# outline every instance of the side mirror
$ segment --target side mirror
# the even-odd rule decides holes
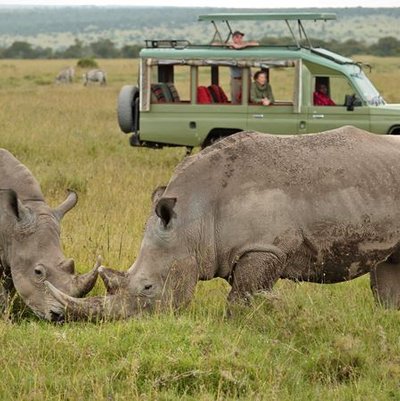
[[[347,111],[354,111],[354,105],[355,95],[346,95],[345,98],[345,104]]]
[[[354,111],[354,107],[359,106],[363,105],[362,104],[361,100],[355,95],[357,94],[354,94],[350,95],[345,95],[345,104],[347,111]]]

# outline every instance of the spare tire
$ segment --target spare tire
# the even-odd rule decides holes
[[[118,113],[118,122],[121,130],[125,133],[136,132],[138,128],[139,124],[139,90],[136,86],[130,85],[124,85],[120,91],[118,98],[117,115]]]

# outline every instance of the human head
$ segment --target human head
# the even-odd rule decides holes
[[[328,94],[328,90],[327,85],[323,83],[319,83],[317,86],[317,91],[322,93],[326,95]]]
[[[242,42],[244,35],[245,34],[239,31],[234,31],[232,35],[232,38],[233,42],[237,44]]]
[[[267,79],[267,75],[265,71],[261,70],[260,70],[256,72],[253,77],[254,81],[255,81],[261,85],[264,85],[266,83]]]

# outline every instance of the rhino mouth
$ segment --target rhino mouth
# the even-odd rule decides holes
[[[58,323],[64,323],[65,321],[65,317],[63,312],[58,310],[50,310],[49,317],[51,318],[49,319],[51,322]]]

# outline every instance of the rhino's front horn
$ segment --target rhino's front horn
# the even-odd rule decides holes
[[[65,309],[65,316],[71,320],[82,320],[97,321],[107,319],[112,320],[125,319],[132,315],[132,311],[128,309],[129,304],[128,299],[121,296],[120,294],[116,295],[109,295],[105,297],[77,298],[69,296],[56,288],[49,282],[45,280],[45,284],[54,297]]]
[[[58,208],[54,209],[54,214],[60,222],[64,215],[76,205],[78,198],[76,192],[72,191],[73,190],[68,190],[68,195],[64,202],[57,207]]]
[[[78,297],[82,297],[91,291],[95,284],[98,276],[99,269],[101,266],[101,259],[102,258],[98,257],[94,266],[92,270],[87,273],[75,276],[73,279],[73,290],[74,288],[73,295]]]

